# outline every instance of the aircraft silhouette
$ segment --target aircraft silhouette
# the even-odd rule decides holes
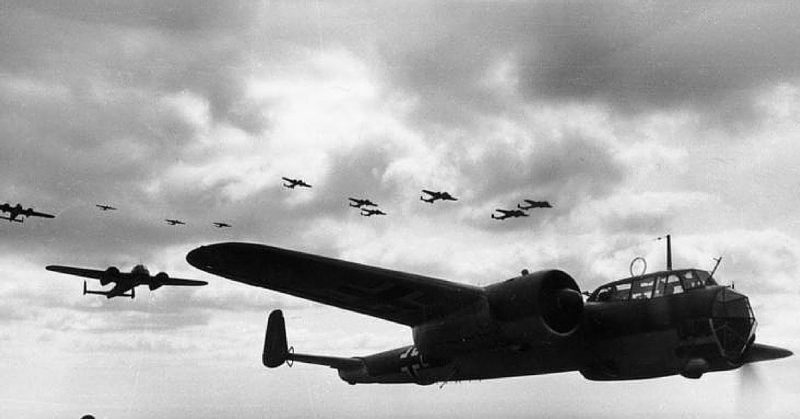
[[[348,204],[350,207],[359,208],[363,206],[376,206],[378,205],[374,203],[368,199],[360,199],[349,197],[348,199],[352,202]]]
[[[707,372],[736,369],[745,364],[791,356],[791,351],[754,342],[756,323],[748,298],[730,287],[718,285],[708,272],[697,269],[671,270],[627,278],[600,286],[584,303],[579,286],[571,276],[561,270],[542,270],[480,287],[252,243],[229,242],[203,246],[190,251],[185,259],[193,266],[214,275],[394,322],[411,327],[413,344],[367,356],[341,357],[302,354],[288,348],[283,313],[276,309],[269,316],[261,363],[272,369],[285,363],[302,362],[334,367],[346,383],[413,383],[425,385],[437,382],[473,380],[579,371],[586,379],[606,381],[652,378],[679,374],[695,379]]]
[[[509,218],[526,217],[530,216],[522,210],[511,210],[498,209],[494,210],[501,213],[501,215],[491,214],[491,219],[502,220]]]
[[[213,222],[213,225],[218,228],[230,228],[231,226],[230,224],[221,222]]]
[[[115,283],[112,289],[105,291],[88,290],[86,281],[84,281],[83,294],[105,295],[108,299],[116,297],[126,297],[135,298],[135,287],[141,285],[147,285],[151,291],[165,285],[172,286],[204,286],[208,282],[188,279],[170,278],[164,271],[152,276],[144,265],[137,265],[128,273],[122,272],[117,268],[112,266],[104,270],[87,269],[67,266],[49,265],[45,269],[55,272],[100,280],[102,287],[110,283]]]
[[[285,177],[281,178],[288,183],[284,183],[283,186],[287,188],[293,189],[298,186],[303,187],[309,188],[313,187],[309,184],[300,179],[293,179]]]
[[[164,221],[168,224],[172,226],[179,225],[185,225],[186,223],[180,220],[174,219],[165,219]]]
[[[388,215],[385,213],[379,209],[375,209],[361,208],[361,215],[367,217],[375,215]]]
[[[527,205],[523,206],[522,204],[518,204],[517,207],[522,210],[529,210],[533,208],[552,208],[552,205],[547,201],[536,201],[525,199],[524,201]]]
[[[9,203],[0,204],[0,212],[7,213],[10,215],[6,216],[0,216],[0,219],[4,219],[13,222],[23,223],[25,218],[17,218],[20,217],[30,217],[32,216],[46,218],[55,218],[55,216],[53,215],[34,211],[33,208],[23,208],[19,203],[12,207]]]
[[[433,203],[437,200],[442,200],[457,201],[458,199],[454,197],[447,192],[439,192],[427,190],[422,189],[422,192],[430,196],[426,199],[424,196],[420,196],[420,200],[429,203]]]
[[[117,210],[117,208],[107,205],[96,204],[95,206],[101,210],[103,211],[116,210]]]

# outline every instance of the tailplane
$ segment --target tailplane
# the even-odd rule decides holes
[[[363,366],[362,360],[355,358],[349,358],[322,356],[302,354],[294,353],[293,347],[288,347],[286,335],[285,321],[281,310],[274,310],[269,315],[262,358],[263,365],[269,368],[275,368],[287,362],[291,367],[293,362],[298,362],[324,365],[338,369],[358,368]]]

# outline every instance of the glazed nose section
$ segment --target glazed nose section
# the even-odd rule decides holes
[[[732,361],[739,360],[750,342],[755,337],[756,321],[747,297],[728,288],[723,288],[716,294],[712,307],[712,323],[714,335],[719,345],[723,356]]]

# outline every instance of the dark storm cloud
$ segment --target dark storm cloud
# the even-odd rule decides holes
[[[396,43],[396,33],[390,32],[382,50],[393,80],[423,98],[419,114],[425,121],[468,123],[473,115],[513,112],[516,101],[509,102],[495,87],[482,82],[488,72],[499,60],[506,59],[517,65],[517,93],[526,101],[592,101],[611,104],[614,110],[631,113],[659,110],[688,109],[699,112],[715,122],[735,124],[735,117],[753,116],[752,101],[753,90],[779,82],[795,80],[800,72],[800,56],[794,44],[800,33],[796,24],[800,11],[792,2],[769,2],[756,5],[746,2],[532,2],[440,4],[409,25],[388,26],[398,32],[409,32],[405,42]]]
[[[227,1],[145,0],[115,0],[99,2],[87,0],[73,0],[60,2],[13,0],[7,4],[16,8],[27,9],[38,13],[76,21],[104,24],[143,27],[155,27],[165,30],[181,31],[216,30],[245,26],[258,15],[254,12],[258,7],[258,2],[240,1]]]
[[[258,36],[244,36],[247,22],[257,15],[248,9],[220,3],[183,7],[178,4],[152,2],[144,4],[133,2],[132,6],[116,10],[103,4],[95,8],[82,2],[63,4],[41,3],[30,9],[26,6],[10,7],[1,18],[5,42],[0,45],[0,72],[10,75],[23,75],[35,81],[41,80],[52,85],[66,88],[77,98],[71,109],[71,115],[94,117],[95,113],[81,113],[85,107],[106,106],[105,100],[94,97],[99,94],[126,99],[140,99],[138,105],[150,110],[157,96],[186,91],[195,92],[208,100],[213,120],[229,122],[252,132],[265,126],[256,109],[243,100],[244,84],[238,72],[248,68],[244,61],[248,56],[247,39],[257,42]],[[186,16],[186,25],[170,20],[176,16]],[[76,122],[71,125],[86,128]],[[116,125],[119,130],[127,127]]]

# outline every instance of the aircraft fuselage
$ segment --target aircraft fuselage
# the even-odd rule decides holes
[[[755,323],[746,298],[727,287],[712,286],[680,294],[653,299],[612,303],[587,302],[583,309],[582,321],[572,331],[558,332],[545,323],[532,321],[504,320],[493,313],[489,298],[483,303],[464,312],[413,328],[414,345],[363,357],[363,367],[339,371],[340,378],[351,383],[405,383],[428,384],[445,381],[474,380],[575,371],[592,380],[619,380],[651,378],[671,375],[734,369],[741,365],[741,358],[754,336]],[[738,328],[738,336],[747,336],[743,339],[730,335],[724,336],[721,330],[729,327]],[[699,371],[686,371],[691,360],[703,360]],[[736,306],[723,308],[725,302]],[[491,286],[486,288],[490,296],[493,290]]]

